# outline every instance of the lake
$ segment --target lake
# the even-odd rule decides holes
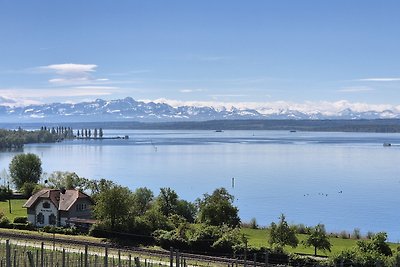
[[[160,187],[172,187],[181,198],[192,201],[206,193],[211,193],[215,188],[226,187],[235,197],[235,203],[239,208],[242,221],[248,221],[254,217],[260,225],[268,225],[283,213],[290,223],[301,223],[312,226],[322,222],[329,231],[339,232],[345,230],[351,233],[354,228],[360,228],[362,233],[383,231],[387,232],[391,241],[400,242],[400,214],[398,210],[400,203],[400,134],[301,132],[277,131],[226,131],[222,132],[204,131],[109,130],[105,129],[104,134],[110,136],[123,136],[128,135],[130,139],[104,140],[77,140],[51,144],[25,145],[24,152],[34,153],[41,157],[44,171],[50,173],[54,171],[74,171],[80,176],[97,179],[102,178],[110,179],[133,190],[138,187],[149,187],[157,195]],[[0,156],[0,170],[7,167],[15,153],[2,152]],[[392,147],[383,147],[384,142],[392,143]]]

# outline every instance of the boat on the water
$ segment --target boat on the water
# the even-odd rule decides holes
[[[384,145],[383,146],[387,147],[391,146],[391,143],[386,142],[382,144]]]

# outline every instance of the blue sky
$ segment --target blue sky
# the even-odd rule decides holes
[[[355,103],[362,105],[398,106],[400,97],[400,1],[350,1],[346,0],[324,1],[277,1],[227,1],[223,0],[181,1],[100,1],[56,1],[52,0],[32,1],[10,1],[0,1],[0,103],[13,105],[34,103],[59,102],[74,102],[99,98],[112,99],[130,96],[135,99],[168,101],[172,103],[281,103],[288,104]]]

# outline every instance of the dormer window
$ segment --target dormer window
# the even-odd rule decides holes
[[[50,208],[50,203],[48,202],[44,202],[43,204],[43,208],[48,209]]]

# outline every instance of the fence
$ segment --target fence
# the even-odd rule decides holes
[[[170,267],[207,267],[211,266],[246,267],[269,267],[278,264],[281,266],[287,265],[287,261],[281,261],[277,262],[273,259],[268,257],[268,252],[258,256],[262,258],[262,262],[257,262],[257,255],[236,255],[232,258],[226,257],[219,257],[185,253],[172,249],[168,251],[134,247],[124,248],[118,248],[103,244],[76,240],[70,240],[61,238],[41,236],[35,236],[23,234],[7,233],[2,232],[0,235],[0,267],[107,267],[154,267],[156,266],[161,267],[165,266]]]

